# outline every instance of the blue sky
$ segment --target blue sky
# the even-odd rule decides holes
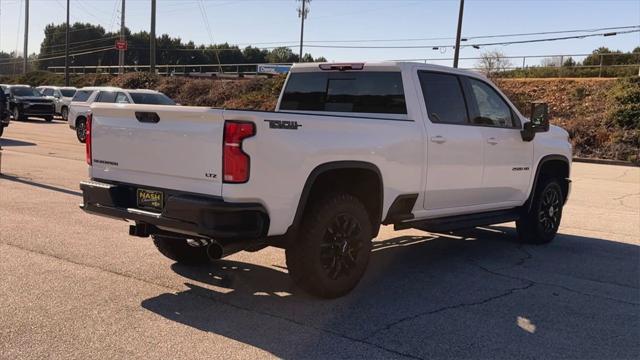
[[[458,7],[458,0],[380,0],[374,1],[312,0],[310,13],[305,26],[305,39],[310,41],[337,40],[429,38],[451,38],[455,36]],[[463,36],[472,36],[636,25],[640,25],[640,0],[584,0],[580,1],[546,0],[529,1],[523,0],[466,0]],[[245,45],[272,46],[282,44],[297,44],[299,37],[299,21],[296,10],[298,3],[294,0],[203,0],[212,29],[214,41]],[[640,44],[640,33],[607,37],[598,37],[542,43],[489,47],[478,49],[462,48],[461,57],[473,57],[488,49],[497,49],[508,55],[539,55],[588,53],[600,46],[628,51]],[[157,34],[165,33],[201,44],[207,44],[211,42],[199,9],[198,0],[157,0]],[[336,61],[435,58],[448,58],[453,56],[453,50],[411,49],[350,49],[306,48],[306,52]],[[71,20],[100,24],[108,30],[116,30],[119,26],[119,0],[71,0]],[[43,27],[49,23],[62,23],[65,18],[65,0],[31,0],[30,37],[29,52],[37,52],[43,37]],[[4,51],[22,51],[22,24],[18,24],[24,0],[0,0],[0,49]],[[126,0],[126,25],[134,31],[149,30],[150,0]],[[451,45],[453,40],[414,41],[361,44],[367,45]],[[462,61],[462,66],[472,66],[474,61]],[[307,43],[324,46],[330,43]],[[274,42],[278,44],[260,45],[265,42]],[[448,61],[435,63],[451,65]]]

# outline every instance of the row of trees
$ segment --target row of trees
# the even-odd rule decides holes
[[[606,47],[601,47],[596,49],[582,61],[577,61],[571,57],[567,57],[557,56],[544,58],[540,61],[540,65],[527,66],[527,70],[534,71],[543,68],[567,68],[600,66],[625,65],[631,65],[640,64],[640,47],[636,47],[630,52],[623,52],[619,50],[611,50]],[[487,51],[482,54],[475,66],[488,76],[506,72],[515,67],[508,57],[499,51]],[[518,73],[526,69],[517,69]]]
[[[192,41],[184,43],[180,38],[173,38],[165,33],[156,39],[156,63],[161,64],[192,65],[211,64],[280,63],[298,62],[300,56],[287,47],[278,47],[271,49],[262,49],[250,46],[243,48],[228,43],[211,45],[196,45]],[[70,57],[70,64],[74,66],[118,65],[118,52],[113,49],[119,33],[108,32],[102,26],[85,23],[75,23],[70,28],[70,54],[79,54]],[[51,24],[45,27],[45,38],[41,44],[39,53],[32,56],[35,61],[30,64],[31,69],[46,69],[50,66],[64,66],[65,36],[65,24],[56,25]],[[130,65],[149,65],[149,50],[150,34],[144,31],[133,33],[126,29],[126,37],[128,44],[128,49],[125,53],[125,64]],[[0,73],[13,73],[17,67],[19,73],[22,69],[21,61],[14,54],[0,53]],[[310,53],[303,56],[302,62],[327,61],[322,57],[314,58]],[[105,51],[101,49],[110,49]]]

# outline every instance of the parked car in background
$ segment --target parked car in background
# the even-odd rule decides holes
[[[2,136],[5,127],[9,126],[10,116],[6,108],[7,105],[6,96],[4,92],[4,88],[2,84],[0,84],[0,136]]]
[[[74,87],[45,86],[44,86],[40,86],[36,88],[43,96],[50,97],[53,99],[55,106],[55,114],[62,116],[63,120],[67,120],[70,102],[75,94],[77,89]]]
[[[69,106],[69,113],[67,117],[67,121],[71,129],[76,131],[77,138],[81,143],[85,143],[86,131],[86,120],[90,105],[94,102],[99,93],[102,91],[112,92],[121,90],[120,88],[112,87],[84,87],[77,90]]]
[[[42,118],[48,122],[52,121],[55,113],[55,106],[53,100],[42,95],[34,88],[28,85],[10,85],[6,87],[4,91],[7,98],[7,108],[12,114],[15,121],[26,120],[29,116]]]
[[[81,143],[84,143],[86,138],[86,124],[87,114],[92,103],[144,104],[153,105],[177,105],[174,101],[160,92],[152,90],[138,89],[124,89],[112,87],[86,87],[78,90],[71,103],[68,119],[68,123],[70,128],[76,131],[76,136]]]

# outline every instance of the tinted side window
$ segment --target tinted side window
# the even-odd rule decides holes
[[[54,89],[49,88],[45,88],[42,93],[45,96],[53,96],[54,91],[52,90]]]
[[[293,73],[289,76],[280,106],[280,110],[295,110],[318,111],[323,111],[326,91],[327,73],[309,72],[311,73]]]
[[[72,101],[82,102],[86,102],[93,92],[93,90],[80,90],[76,92],[72,99]]]
[[[332,73],[313,72],[311,73],[291,73],[280,106],[280,110],[291,110],[365,113],[407,114],[403,85],[400,72],[348,72]]]
[[[496,91],[487,84],[481,81],[469,78],[469,81],[472,92],[472,100],[476,106],[476,110],[477,114],[474,114],[472,121],[473,124],[489,125],[501,127],[513,127],[514,124],[510,107]]]
[[[98,94],[98,96],[95,102],[106,103],[114,103],[116,98],[117,93],[115,92],[103,91]]]
[[[460,82],[457,76],[449,74],[428,72],[420,72],[419,77],[426,106],[429,118],[433,122],[441,123],[462,124],[468,123],[468,119],[466,105]]]
[[[116,103],[129,103],[129,101],[127,97],[124,93],[118,92],[120,93],[117,93],[115,100]]]

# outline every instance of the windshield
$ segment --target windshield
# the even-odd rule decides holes
[[[27,87],[13,87],[15,88],[10,88],[11,94],[15,96],[23,97],[30,96],[38,97],[42,97],[42,96],[38,91],[33,88]]]
[[[72,101],[77,102],[86,102],[94,90],[80,90],[76,91]]]
[[[60,91],[63,97],[73,97],[76,92],[76,90],[74,89],[60,89]]]
[[[130,95],[134,103],[139,104],[167,105],[177,105],[174,101],[165,95],[161,93],[142,93],[130,92]]]

